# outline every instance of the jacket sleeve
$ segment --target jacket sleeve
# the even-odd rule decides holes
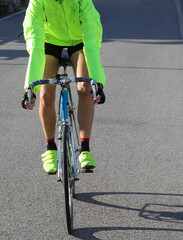
[[[44,21],[45,23],[45,16],[43,8],[41,4],[41,0],[30,0],[29,5],[27,9],[25,18],[23,24],[24,32],[24,36],[26,43],[27,50],[29,54],[29,61],[27,69],[24,87],[26,91],[29,84],[29,83],[42,78],[44,70],[45,64],[44,42],[45,36]],[[35,93],[39,91],[40,87],[41,86],[36,86],[34,90]]]
[[[100,51],[101,44],[102,38],[102,26],[100,20],[100,16],[96,9],[95,8],[91,0],[79,0],[80,10],[80,19],[82,31],[83,32],[84,52],[88,69],[89,73],[89,76],[95,80],[96,82],[101,83],[105,86],[106,80],[103,68],[101,64]]]

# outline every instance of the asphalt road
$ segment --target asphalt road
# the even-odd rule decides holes
[[[102,61],[107,79],[105,89],[107,100],[105,105],[96,107],[91,142],[92,152],[97,161],[97,167],[93,174],[82,174],[76,186],[76,198],[74,202],[74,232],[72,237],[68,235],[66,229],[64,206],[64,198],[61,184],[57,182],[55,175],[47,175],[42,168],[41,153],[45,151],[45,142],[38,114],[38,102],[33,112],[22,110],[20,103],[23,93],[24,78],[28,59],[23,38],[16,37],[22,30],[23,13],[0,22],[0,151],[1,155],[0,194],[0,240],[54,240],[91,239],[156,240],[183,240],[183,83],[182,79],[183,71],[183,45],[175,1],[171,0],[94,0],[95,6],[99,10],[104,29],[104,40],[101,52]]]

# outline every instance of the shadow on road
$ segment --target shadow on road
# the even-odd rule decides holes
[[[4,21],[0,22],[0,46],[5,44],[9,42],[15,41],[18,43],[23,43],[25,42],[22,34],[19,38],[18,35],[22,33],[23,29],[22,25],[25,13],[21,13],[21,14],[15,16]]]
[[[85,228],[74,230],[73,236],[83,240],[99,240],[101,239],[94,236],[95,233],[105,231],[105,232],[110,231],[153,231],[160,232],[158,231],[169,232],[183,232],[182,228],[181,230],[177,229],[157,228],[153,228],[135,227],[97,227],[99,228],[95,227],[97,228]]]
[[[24,50],[19,50],[11,49],[13,50],[8,49],[10,50],[4,50],[0,49],[0,57],[3,57],[5,61],[6,60],[10,60],[15,59],[21,57],[27,57],[28,55],[28,53]]]
[[[183,197],[183,194],[179,194],[157,193],[131,192],[93,192],[91,193],[86,193],[76,194],[76,199],[80,201],[86,202],[92,204],[112,208],[137,212],[139,217],[146,219],[163,222],[174,223],[179,224],[183,224],[183,205],[170,204],[149,203],[145,204],[142,208],[137,208],[131,207],[121,206],[100,201],[95,199],[98,197],[110,195],[111,196],[119,195],[119,197],[128,195],[133,196],[146,196],[169,197],[167,196],[176,197]],[[183,232],[183,229],[170,228],[136,227],[96,227],[90,228],[86,228],[78,229],[74,230],[74,236],[83,239],[99,239],[94,236],[94,233],[104,231],[115,231],[119,230],[123,231],[127,230],[144,231],[151,231],[174,232]]]
[[[181,38],[180,30],[175,2],[171,0],[135,0],[119,0],[111,1],[102,0],[98,1],[94,1],[96,7],[99,11],[101,15],[101,18],[104,29],[104,41],[109,41],[109,39],[134,39],[157,40],[180,40]]]

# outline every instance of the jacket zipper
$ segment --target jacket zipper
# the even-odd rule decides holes
[[[68,26],[65,15],[66,15],[65,12],[64,7],[62,6],[64,17],[66,28],[67,34],[69,39],[70,39],[69,30],[68,31]]]

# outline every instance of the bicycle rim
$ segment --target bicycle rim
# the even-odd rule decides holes
[[[64,175],[63,179],[64,185],[65,199],[65,203],[66,217],[68,233],[70,234],[72,233],[73,225],[73,197],[75,184],[74,179],[74,175],[72,170],[71,161],[72,155],[71,146],[71,142],[69,130],[66,124],[63,127],[63,171]]]

